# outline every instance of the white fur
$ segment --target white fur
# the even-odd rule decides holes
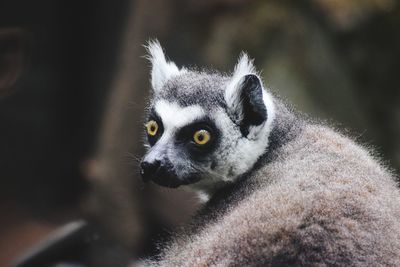
[[[232,137],[234,138],[238,138],[237,144],[225,156],[226,163],[225,166],[231,166],[233,169],[225,169],[225,177],[224,181],[234,181],[239,176],[250,170],[261,156],[265,153],[268,146],[270,132],[271,132],[275,115],[274,105],[270,96],[266,92],[264,95],[264,101],[267,107],[268,113],[268,120],[263,124],[255,127],[251,127],[248,138],[241,137]],[[219,126],[220,127],[228,127],[230,120],[222,111],[215,114],[215,119]]]
[[[164,127],[164,131],[168,131],[171,129],[175,129],[180,128],[192,122],[197,119],[202,117],[206,114],[203,108],[198,105],[194,105],[186,107],[182,107],[178,104],[169,102],[165,100],[159,100],[155,105],[155,109],[157,113],[161,117]]]
[[[207,203],[209,201],[210,197],[210,195],[202,191],[196,191],[197,195],[198,198],[201,203]]]
[[[256,74],[255,68],[253,64],[253,60],[249,59],[248,55],[246,53],[242,52],[236,65],[231,79],[226,88],[225,93],[225,99],[228,106],[232,110],[239,110],[241,105],[240,100],[240,92],[239,87],[241,86],[244,76],[250,74]],[[243,119],[243,113],[237,113],[238,117],[234,118],[240,121]],[[232,115],[234,114],[229,114]]]
[[[151,77],[151,83],[154,91],[158,91],[161,90],[166,81],[172,77],[181,73],[185,71],[184,69],[180,70],[175,64],[174,62],[167,61],[164,54],[163,50],[158,40],[152,40],[154,41],[149,41],[146,47],[148,53],[147,57],[152,64]]]

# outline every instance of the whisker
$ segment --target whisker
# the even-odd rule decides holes
[[[210,173],[213,177],[210,178],[219,178],[223,180],[226,180],[226,177],[216,172],[209,169],[204,169],[206,168],[196,166],[192,164],[190,164],[191,167],[197,171],[198,171],[202,173]]]
[[[126,156],[128,159],[132,159],[139,163],[140,161],[141,163],[141,158],[129,152],[128,151]]]

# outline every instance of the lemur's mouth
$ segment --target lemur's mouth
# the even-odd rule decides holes
[[[181,179],[176,176],[165,173],[166,174],[161,174],[158,176],[152,178],[151,180],[158,185],[170,188],[176,188],[182,185],[186,185],[195,183],[199,181],[201,179],[200,176],[195,175]]]
[[[189,176],[185,177],[179,177],[172,168],[168,168],[164,165],[160,164],[156,165],[153,163],[149,165],[149,164],[142,162],[141,167],[141,172],[140,172],[144,182],[151,181],[161,186],[172,188],[176,188],[182,185],[186,185],[198,182],[202,178],[197,174],[193,174]]]
[[[151,180],[155,183],[161,186],[172,188],[176,188],[182,185],[182,181],[175,176],[167,173],[159,173],[158,175],[153,177]]]

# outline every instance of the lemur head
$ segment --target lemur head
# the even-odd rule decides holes
[[[167,61],[161,47],[156,40],[147,45],[148,57],[152,65],[151,76],[151,81],[153,92],[149,107],[147,120],[145,127],[149,146],[148,150],[141,163],[141,175],[145,181],[151,180],[160,185],[170,187],[177,187],[181,185],[188,185],[196,189],[211,190],[217,186],[234,180],[251,169],[262,154],[268,150],[268,138],[271,130],[274,117],[274,106],[272,98],[263,88],[262,81],[256,73],[254,66],[246,54],[242,53],[232,74],[226,75],[214,72],[210,73],[189,70],[185,68],[180,69],[172,62]]]

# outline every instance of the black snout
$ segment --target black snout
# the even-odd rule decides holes
[[[167,158],[162,160],[157,160],[150,162],[146,161],[142,161],[140,165],[140,172],[144,182],[152,181],[157,184],[166,187],[175,188],[183,184],[187,184],[190,179],[180,179],[175,172],[172,164]]]
[[[161,162],[158,160],[156,160],[152,162],[142,161],[140,165],[140,173],[144,181],[144,182],[148,182],[150,180],[156,175],[159,170],[161,166]]]

